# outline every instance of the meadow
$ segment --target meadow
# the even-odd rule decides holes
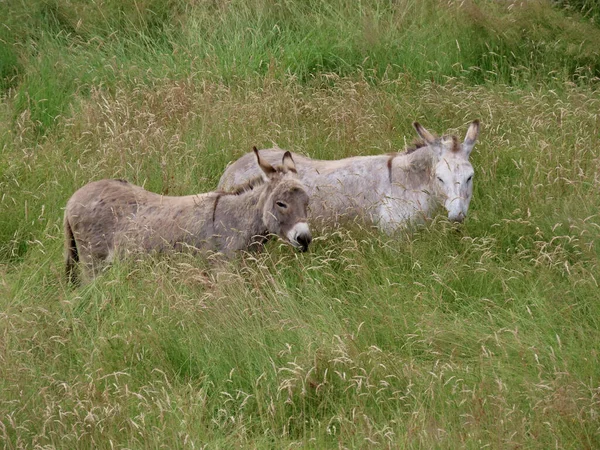
[[[6,449],[29,448],[530,448],[591,449],[600,447],[600,90],[600,11],[593,1],[278,0],[184,1],[9,0],[0,4],[0,397],[0,445]],[[222,265],[186,253],[119,261],[85,287],[68,286],[64,276],[62,217],[69,195],[92,179],[123,178],[161,194],[180,195],[214,190],[226,164],[252,149],[278,146],[324,159],[400,151],[416,137],[411,125],[415,119],[434,132],[464,135],[468,123],[480,118],[483,128],[471,158],[475,171],[473,200],[465,223],[457,227],[440,215],[430,222],[389,236],[360,225],[316,232],[309,252],[300,253],[274,239],[261,253],[243,254]]]

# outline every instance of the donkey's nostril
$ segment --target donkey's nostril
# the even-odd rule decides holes
[[[465,214],[462,212],[457,213],[459,214],[449,215],[449,220],[456,223],[461,223],[463,222],[465,218]]]
[[[308,250],[308,247],[312,240],[312,238],[310,234],[301,234],[296,237],[296,240],[300,246],[300,250],[304,252]]]

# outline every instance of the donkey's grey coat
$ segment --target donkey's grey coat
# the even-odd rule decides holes
[[[262,178],[251,180],[243,186],[232,192],[221,191],[178,197],[172,197],[156,194],[122,180],[102,180],[89,183],[74,193],[67,204],[64,217],[66,270],[68,278],[73,280],[74,263],[81,261],[87,276],[94,274],[117,253],[141,252],[189,249],[222,252],[227,255],[264,241],[269,234],[275,234],[305,251],[312,239],[306,222],[308,196],[304,187],[298,179],[292,157],[287,153],[278,159],[284,163],[276,169],[261,160],[255,151],[258,163],[262,170]]]
[[[466,215],[472,192],[472,181],[473,169],[468,159],[479,133],[479,121],[474,121],[470,126],[464,142],[460,143],[454,136],[437,137],[415,122],[414,127],[423,140],[416,147],[405,152],[371,156],[360,156],[331,161],[315,160],[293,153],[293,158],[298,164],[298,175],[305,185],[311,198],[309,216],[311,220],[326,224],[338,223],[341,219],[348,220],[359,218],[390,232],[410,221],[431,217],[439,206],[445,206],[451,221],[462,221]],[[258,168],[252,156],[247,154],[230,165],[220,179],[219,187],[227,189],[245,182],[256,175]],[[284,151],[276,147],[260,151],[265,160],[274,163],[280,158]]]

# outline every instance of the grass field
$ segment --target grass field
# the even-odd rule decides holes
[[[0,3],[0,258],[0,444],[5,448],[600,448],[600,92],[600,12],[592,1],[530,2],[402,0],[396,1],[158,1],[11,0]],[[214,190],[225,165],[253,147],[279,146],[327,159],[400,150],[416,136],[410,124],[416,119],[432,131],[464,135],[468,123],[479,117],[483,130],[471,158],[475,171],[475,191],[466,223],[455,228],[440,216],[424,226],[390,236],[360,226],[317,232],[309,253],[301,254],[274,240],[259,254],[244,254],[221,266],[186,254],[118,262],[93,282],[77,289],[67,285],[63,276],[62,209],[73,191],[90,181],[108,177],[124,178],[162,194],[179,195]]]

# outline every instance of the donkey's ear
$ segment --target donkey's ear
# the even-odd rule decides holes
[[[257,159],[257,162],[259,166],[263,172],[267,177],[272,174],[276,172],[276,171],[269,163],[265,161],[260,158],[259,152],[256,146],[254,146],[253,149]]]
[[[286,151],[283,156],[282,161],[282,165],[285,169],[285,170],[290,172],[297,173],[297,171],[295,163],[292,157],[292,154],[288,151]]]
[[[415,129],[418,135],[428,144],[432,144],[436,141],[436,137],[422,126],[422,125],[417,122],[413,122],[413,126]]]
[[[474,120],[470,125],[464,140],[463,145],[463,149],[468,157],[472,150],[478,137],[480,130],[480,120]]]

